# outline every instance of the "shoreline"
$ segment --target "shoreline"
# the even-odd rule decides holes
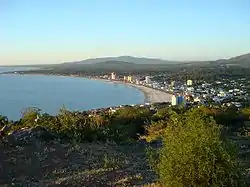
[[[172,95],[163,91],[152,88],[147,87],[142,85],[133,84],[129,83],[127,83],[128,85],[133,87],[139,90],[144,94],[145,98],[145,103],[149,103],[151,104],[156,103],[171,102]]]
[[[95,80],[99,80],[103,81],[117,84],[121,84],[126,85],[126,86],[135,88],[141,92],[143,93],[144,97],[144,105],[145,103],[149,103],[151,104],[156,103],[171,102],[172,94],[165,92],[161,90],[159,90],[141,85],[131,83],[123,82],[125,81],[116,80],[112,80],[96,78],[86,77],[82,77],[85,78]]]
[[[49,75],[36,73],[32,74],[22,74],[8,73],[6,74],[21,75],[32,75],[47,76],[70,77],[81,78],[85,78],[91,80],[97,80],[112,83],[121,84],[125,85],[129,87],[132,87],[140,91],[144,96],[144,103],[141,104],[149,103],[151,104],[156,103],[171,102],[171,100],[172,94],[159,90],[141,85],[130,83],[118,80],[112,80],[104,79],[93,77],[86,77],[67,75]]]

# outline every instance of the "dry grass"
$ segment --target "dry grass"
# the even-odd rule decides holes
[[[151,183],[155,178],[155,176],[147,166],[146,156],[144,152],[144,148],[140,145],[128,145],[118,146],[114,144],[98,144],[94,143],[74,144],[62,144],[58,142],[46,143],[38,142],[34,142],[24,146],[19,146],[11,147],[7,145],[0,145],[0,186],[13,184],[17,186],[27,186],[28,184],[32,186],[117,186],[142,186],[145,184]]]

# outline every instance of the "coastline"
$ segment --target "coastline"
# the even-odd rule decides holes
[[[154,89],[155,88],[151,88],[141,85],[134,84],[128,83],[126,83],[126,84],[135,88],[139,90],[144,94],[145,98],[145,103],[151,103],[149,104],[158,103],[167,102],[171,102],[171,99],[172,95],[163,91]]]
[[[111,82],[119,84],[122,84],[131,87],[135,88],[143,93],[145,98],[144,101],[144,103],[149,103],[151,104],[156,103],[171,102],[172,94],[159,90],[141,85],[131,83],[127,83],[122,81],[114,80],[115,81],[104,79],[90,78],[90,79],[106,81],[107,82]]]
[[[141,104],[149,103],[151,104],[155,103],[170,102],[171,102],[171,100],[172,94],[159,90],[141,85],[131,83],[123,82],[125,81],[113,80],[103,79],[99,78],[91,77],[69,76],[71,75],[48,75],[46,76],[56,76],[69,77],[84,78],[92,80],[96,80],[108,82],[113,83],[126,85],[126,86],[135,88],[144,94],[144,103]],[[35,74],[21,74],[24,75],[40,75],[45,76],[47,75],[46,74],[33,73]],[[18,75],[14,73],[12,73],[15,75]]]

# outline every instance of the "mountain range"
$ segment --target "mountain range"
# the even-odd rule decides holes
[[[231,58],[227,60],[221,61],[219,62],[222,63],[232,65],[239,65],[245,67],[250,67],[250,53],[247,54]]]
[[[67,64],[69,63],[80,64],[95,64],[110,61],[115,62],[113,61],[121,62],[125,62],[137,64],[174,64],[178,61],[171,61],[159,59],[153,58],[143,58],[139,57],[125,56],[120,56],[116,57],[112,57],[100,58],[96,58],[84,60],[73,62],[67,62],[63,64]]]
[[[78,61],[72,62],[66,62],[59,65],[70,66],[78,65],[76,66],[83,65],[97,65],[101,66],[106,65],[116,65],[114,64],[121,65],[129,65],[135,64],[140,65],[144,64],[145,65],[174,65],[180,64],[193,65],[200,65],[211,64],[218,65],[222,64],[235,65],[247,67],[250,67],[250,53],[246,54],[231,58],[227,59],[221,59],[213,61],[172,61],[153,58],[143,58],[128,56],[111,57],[101,58],[96,58]]]
[[[165,60],[154,58],[146,58],[127,56],[110,57],[102,58],[96,58],[70,62],[66,62],[58,64],[28,65],[22,66],[33,67],[37,67],[48,68],[60,71],[75,70],[95,70],[97,69],[101,71],[104,70],[122,70],[122,69],[131,71],[136,70],[156,70],[167,69],[171,67],[215,67],[224,65],[225,66],[236,66],[246,68],[250,68],[250,53],[246,54],[227,59],[222,59],[211,61],[175,61]]]

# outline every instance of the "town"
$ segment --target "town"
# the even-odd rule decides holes
[[[219,80],[209,82],[204,80],[193,80],[189,79],[181,81],[167,81],[165,77],[160,74],[152,76],[128,75],[121,76],[113,72],[108,75],[95,76],[94,78],[110,80],[111,81],[117,81],[139,85],[140,85],[172,94],[171,104],[172,106],[179,105],[197,106],[201,105],[210,106],[208,105],[227,106],[227,107],[234,106],[240,108],[244,107],[249,104],[250,98],[248,91],[249,88],[248,85],[250,81],[245,78],[241,78],[229,80],[224,78]]]
[[[190,107],[205,105],[203,106],[223,107],[221,106],[230,107],[243,108],[250,105],[250,97],[249,93],[250,89],[249,85],[250,81],[249,75],[243,72],[241,75],[231,76],[230,75],[224,76],[218,76],[219,73],[214,70],[211,73],[206,70],[200,73],[204,76],[199,77],[195,76],[191,77],[183,73],[179,68],[176,72],[160,72],[158,71],[153,73],[147,72],[142,73],[138,72],[127,73],[122,71],[118,72],[112,72],[111,70],[102,72],[95,72],[90,74],[85,72],[79,72],[75,73],[60,71],[62,72],[47,71],[49,70],[9,72],[9,73],[22,74],[41,74],[66,76],[81,77],[85,77],[91,79],[98,79],[125,84],[136,85],[145,87],[167,93],[172,95],[172,99],[163,101],[174,107],[175,105],[192,106]],[[216,71],[233,71],[229,68],[219,67]],[[240,72],[242,69],[237,68],[235,72]],[[146,105],[154,103],[152,102],[145,102]]]

